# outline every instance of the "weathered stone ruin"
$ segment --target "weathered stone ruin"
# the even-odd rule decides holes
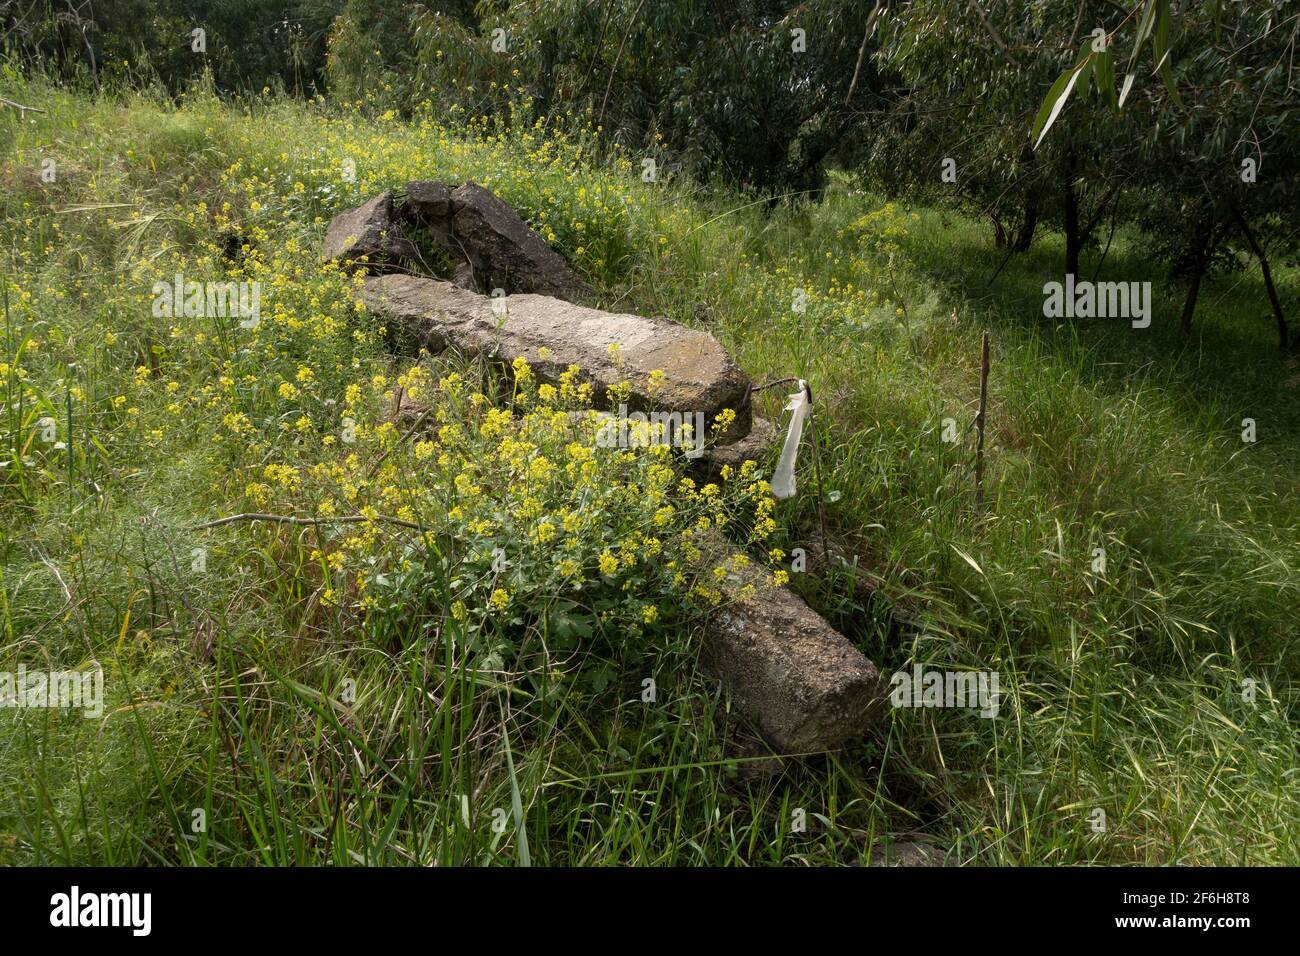
[[[714,467],[762,458],[778,434],[773,425],[752,417],[751,382],[712,335],[660,318],[605,312],[580,304],[593,293],[569,265],[502,200],[473,182],[458,187],[419,180],[408,184],[400,201],[387,192],[333,218],[324,243],[325,256],[368,270],[357,295],[369,310],[387,317],[416,346],[435,354],[448,349],[509,363],[522,356],[540,381],[554,383],[572,363],[591,384],[596,408],[610,408],[609,387],[627,380],[632,387],[628,407],[647,410],[661,408],[703,412],[708,422],[724,409],[732,409],[737,417],[710,456]],[[762,584],[757,569],[735,570],[722,584],[727,599],[707,624],[701,648],[701,664],[724,685],[738,709],[775,749],[783,753],[812,753],[836,748],[866,732],[884,697],[877,668],[789,589],[756,586],[753,598],[738,597],[745,584]],[[452,275],[442,280],[422,273],[422,242],[454,262]],[[712,543],[720,552],[734,549],[721,537]]]
[[[329,224],[324,247],[325,257],[356,264],[364,258],[371,271],[421,271],[421,252],[414,238],[427,237],[431,244],[457,264],[452,281],[470,292],[506,294],[533,293],[575,302],[592,293],[566,262],[504,202],[488,190],[470,181],[454,189],[444,184],[427,181],[409,182],[399,203],[387,192],[352,210],[341,213]]]

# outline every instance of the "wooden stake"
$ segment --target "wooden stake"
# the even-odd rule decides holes
[[[829,565],[830,559],[826,528],[824,496],[820,467],[820,457],[811,386],[805,382],[805,389],[809,405],[808,422],[811,432],[815,480],[817,485],[817,504],[820,528],[823,560]]]
[[[984,464],[985,421],[987,401],[987,388],[990,366],[989,343],[989,334],[986,330],[982,336],[982,356],[979,405],[975,424],[978,432],[975,468],[976,509],[982,511],[983,505],[983,490],[982,485]]]

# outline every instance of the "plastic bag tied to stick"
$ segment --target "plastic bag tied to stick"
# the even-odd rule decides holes
[[[782,451],[771,482],[771,494],[778,499],[784,499],[794,496],[796,489],[795,470],[801,437],[805,422],[811,413],[811,405],[807,383],[801,378],[798,383],[799,391],[788,396],[789,400],[784,410],[792,412],[790,419]]]

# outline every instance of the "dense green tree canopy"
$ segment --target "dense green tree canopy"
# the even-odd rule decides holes
[[[996,241],[1011,254],[1028,249],[1040,227],[1065,235],[1064,272],[1080,273],[1083,255],[1124,223],[1147,230],[1152,251],[1188,284],[1184,323],[1191,323],[1201,274],[1254,259],[1266,270],[1270,251],[1284,256],[1299,227],[1296,50],[1300,12],[1282,0],[1190,4],[1159,0],[1033,0],[1015,4],[828,0],[481,0],[301,0],[275,5],[246,0],[73,2],[0,0],[9,54],[88,85],[122,74],[179,91],[200,75],[228,94],[274,87],[307,96],[328,89],[337,100],[365,109],[589,126],[602,141],[654,159],[668,176],[678,169],[778,196],[817,194],[829,167],[844,166],[891,193],[949,199],[990,219]],[[1288,336],[1281,295],[1273,292],[1280,337]]]

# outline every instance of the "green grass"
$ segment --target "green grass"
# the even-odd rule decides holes
[[[0,114],[0,238],[5,290],[5,415],[0,490],[0,667],[103,665],[108,701],[103,722],[45,710],[0,709],[0,863],[209,864],[856,864],[896,834],[921,834],[958,863],[1300,863],[1296,681],[1300,625],[1300,418],[1295,367],[1277,354],[1257,271],[1208,282],[1192,338],[1176,330],[1181,297],[1143,257],[1140,236],[1119,235],[1103,276],[1155,282],[1154,325],[1044,320],[1041,283],[1060,276],[1061,244],[1049,234],[988,284],[1001,259],[985,226],[948,210],[895,206],[839,177],[823,203],[776,208],[684,183],[641,184],[636,161],[598,156],[581,135],[373,121],[272,98],[230,106],[196,93],[178,108],[134,93],[95,102],[7,75],[0,96],[46,105],[47,115]],[[888,673],[913,666],[999,671],[1003,702],[996,720],[961,711],[898,709],[844,753],[798,761],[772,776],[694,660],[696,627],[687,616],[623,643],[604,632],[593,606],[571,612],[582,637],[562,652],[552,647],[553,596],[538,584],[517,627],[489,625],[454,638],[448,626],[449,575],[430,577],[423,600],[368,612],[323,597],[337,583],[311,531],[255,523],[195,534],[194,525],[248,507],[267,464],[290,463],[304,474],[300,490],[276,488],[267,509],[316,507],[328,488],[309,469],[339,455],[313,438],[347,401],[347,386],[386,376],[357,403],[358,418],[376,424],[402,365],[347,307],[344,282],[315,257],[331,214],[414,177],[477,180],[498,191],[583,270],[612,309],[666,314],[715,332],[757,382],[797,374],[812,381],[831,550],[857,561],[864,588],[838,566],[794,577],[793,586]],[[235,331],[151,316],[152,275],[209,269],[230,232],[248,242],[285,313],[248,349]],[[778,507],[775,546],[820,548],[816,484],[805,447],[798,497]],[[993,338],[985,513],[974,508],[972,465],[980,333]],[[503,670],[476,670],[477,639],[522,636]],[[40,419],[65,423],[74,389],[68,449],[40,442]],[[670,607],[680,599],[663,580],[645,578],[636,597]],[[304,364],[316,377],[292,402],[275,393]],[[55,184],[35,175],[44,155],[59,161]],[[366,545],[382,557],[402,544],[397,533]],[[205,573],[190,573],[192,547],[209,548]],[[1241,418],[1256,419],[1260,442],[1241,442]],[[759,402],[776,418],[784,398],[773,388]],[[1295,303],[1296,271],[1278,269],[1284,291]],[[1094,548],[1105,547],[1107,573],[1092,574]],[[640,700],[645,676],[657,680],[655,703]],[[338,176],[347,157],[358,162],[355,184]],[[232,436],[226,416],[242,414],[251,426]],[[1106,811],[1106,833],[1090,831],[1093,809]],[[950,417],[960,440],[941,440]],[[800,807],[809,829],[791,832]]]

